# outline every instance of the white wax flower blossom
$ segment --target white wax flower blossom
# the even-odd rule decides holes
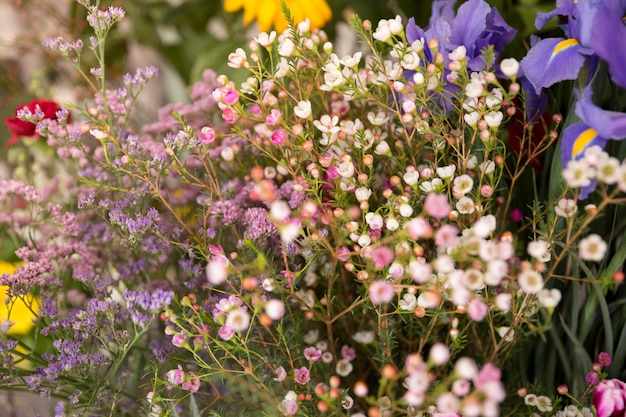
[[[361,60],[362,56],[362,52],[358,51],[360,52],[356,52],[353,56],[348,55],[344,56],[341,60],[340,58],[340,63],[346,66],[347,67],[357,67],[359,64]]]
[[[306,119],[310,117],[312,113],[312,107],[310,101],[306,100],[307,101],[299,101],[297,105],[294,109],[294,114],[298,117],[304,119]]]
[[[499,336],[503,338],[507,342],[512,342],[514,338],[514,331],[509,327],[505,326],[501,326],[498,330],[498,332]]]
[[[464,119],[467,124],[473,127],[475,127],[480,119],[480,114],[476,111],[471,111],[473,112],[465,113],[464,115]]]
[[[429,91],[435,90],[439,84],[439,78],[435,75],[433,75],[428,78],[427,87],[425,88]]]
[[[565,199],[560,199],[554,209],[557,215],[563,217],[567,218],[571,217],[576,213],[578,208],[575,200],[569,199],[563,198]]]
[[[346,161],[348,162],[342,162],[342,163],[338,165],[338,167],[337,171],[341,177],[346,178],[351,178],[354,176],[355,170],[354,164],[350,161]]]
[[[419,71],[417,71],[413,76],[413,81],[416,85],[420,85],[424,84],[425,80],[425,78],[424,74]]]
[[[352,337],[357,343],[365,344],[369,344],[373,342],[375,337],[374,332],[370,331],[360,331],[355,333]]]
[[[439,177],[443,179],[449,179],[453,177],[456,170],[456,166],[454,165],[447,165],[449,166],[441,167],[436,168],[436,172]]]
[[[304,334],[303,341],[309,345],[312,345],[316,343],[319,339],[319,330],[315,329],[311,329],[313,330],[309,330],[305,335]]]
[[[369,112],[367,115],[368,120],[375,126],[379,126],[383,125],[389,121],[389,115],[384,112],[376,112],[378,113]]]
[[[373,38],[382,42],[389,42],[392,36],[392,33],[389,26],[389,21],[385,19],[381,19],[378,23],[378,25],[375,32],[372,34]]]
[[[398,35],[403,32],[404,28],[404,25],[403,25],[401,16],[397,15],[396,15],[394,19],[389,19],[388,22],[389,31],[394,35]]]
[[[418,54],[416,52],[410,51],[410,52],[404,55],[401,62],[401,66],[405,69],[410,70],[416,70],[420,65],[420,58]]]
[[[600,182],[607,184],[614,184],[618,182],[620,177],[620,161],[616,158],[610,157],[603,160],[598,163],[596,168],[597,178]]]
[[[463,174],[455,178],[453,182],[453,191],[458,194],[464,195],[472,191],[474,183],[473,179],[467,174]]]
[[[465,90],[466,96],[470,98],[477,98],[481,96],[484,90],[484,86],[483,85],[480,81],[476,79],[473,79],[466,85]]]
[[[548,262],[551,258],[550,251],[550,247],[548,243],[544,240],[539,240],[529,242],[527,249],[528,254],[534,258],[541,262]]]
[[[342,359],[337,362],[336,367],[336,373],[340,376],[345,377],[349,375],[352,371],[353,370],[353,366],[350,362],[345,359]]]
[[[257,43],[266,48],[267,48],[272,45],[276,37],[276,32],[272,30],[269,34],[266,32],[262,32],[257,35],[254,39]]]
[[[499,127],[503,119],[503,113],[499,111],[492,111],[484,115],[484,119],[489,127],[494,128]]]
[[[394,231],[397,230],[399,227],[399,222],[393,217],[391,217],[386,220],[385,225],[388,231]]]
[[[516,78],[519,70],[520,65],[518,61],[514,58],[506,58],[501,61],[500,65],[500,69],[504,75],[512,79]]]
[[[381,141],[376,147],[374,151],[377,155],[383,155],[387,154],[390,150],[390,148],[387,142],[385,141]]]
[[[237,332],[242,332],[248,329],[250,322],[250,315],[245,311],[240,308],[237,308],[230,311],[227,316],[225,324],[229,326],[232,329]]]
[[[474,213],[475,209],[475,205],[473,200],[466,196],[462,196],[457,202],[455,207],[460,214],[470,214]]]
[[[487,161],[482,162],[479,167],[481,171],[485,174],[490,174],[494,172],[495,170],[495,162],[491,160],[487,160]]]
[[[401,300],[399,301],[399,305],[400,309],[407,311],[414,311],[417,307],[417,299],[415,295],[407,292],[403,296]]]
[[[450,51],[449,56],[450,60],[457,61],[461,61],[465,59],[466,59],[466,55],[467,51],[465,46],[461,45],[460,45],[451,52]]]
[[[107,134],[101,130],[97,129],[92,129],[88,131],[90,132],[90,134],[99,140],[104,139],[107,137]]]
[[[279,222],[283,222],[288,220],[291,213],[291,210],[287,202],[281,200],[277,200],[272,203],[270,210],[270,217],[274,220]]]
[[[502,90],[498,88],[494,88],[486,98],[485,103],[488,108],[492,108],[497,107],[502,103],[503,95]]]
[[[406,203],[402,203],[399,208],[399,212],[401,216],[407,218],[411,217],[414,211],[411,205],[410,205]]]
[[[575,188],[588,186],[591,182],[593,174],[595,176],[594,170],[583,160],[570,160],[565,168],[562,172],[562,176],[568,185],[569,186]]]
[[[538,294],[543,288],[544,283],[542,275],[538,272],[532,269],[528,269],[521,272],[519,275],[517,280],[519,284],[521,289],[524,293],[531,294]]]
[[[578,253],[580,258],[587,261],[592,261],[599,262],[603,260],[605,256],[607,249],[607,245],[605,241],[597,234],[591,234],[579,242],[579,248]]]
[[[537,396],[536,408],[541,412],[548,412],[552,411],[553,407],[552,406],[552,402],[549,397],[541,395],[543,396]]]
[[[407,185],[414,185],[419,181],[419,177],[420,177],[419,173],[416,169],[412,171],[408,171],[403,175],[403,179]]]
[[[357,201],[361,202],[362,201],[367,201],[370,197],[372,193],[371,189],[370,189],[366,187],[360,187],[355,190],[355,195],[357,199]]]
[[[279,55],[285,57],[289,57],[293,55],[296,49],[295,44],[291,38],[287,37],[284,37],[279,43],[278,47],[278,51]]]
[[[229,147],[225,147],[220,153],[220,156],[226,161],[232,161],[234,158],[234,153],[233,149]]]
[[[429,359],[432,360],[434,364],[439,366],[445,364],[449,360],[450,356],[450,351],[446,345],[442,343],[435,343],[431,348],[429,354]]]
[[[247,61],[247,57],[245,51],[241,48],[237,48],[234,53],[229,54],[228,59],[228,66],[236,69],[238,68],[242,68],[249,65]]]
[[[541,306],[548,309],[552,309],[556,307],[560,301],[562,297],[561,291],[555,288],[549,289],[544,288],[540,292],[538,296],[539,302]]]

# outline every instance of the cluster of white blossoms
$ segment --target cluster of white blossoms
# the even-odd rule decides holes
[[[562,175],[569,187],[576,188],[582,188],[587,187],[597,182],[607,185],[616,185],[620,191],[626,192],[626,161],[620,163],[618,159],[609,155],[598,146],[592,146],[585,150],[583,156],[579,159],[571,159],[563,169]]]

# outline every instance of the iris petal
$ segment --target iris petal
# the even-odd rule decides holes
[[[536,93],[539,94],[542,88],[547,88],[559,81],[576,79],[585,59],[581,52],[585,52],[581,46],[572,42],[568,43],[566,39],[562,38],[549,38],[540,41],[532,48],[528,51],[527,55],[523,58],[520,64],[525,75],[535,89]]]
[[[577,159],[583,155],[585,150],[592,146],[599,146],[603,149],[607,141],[607,139],[599,135],[596,130],[584,123],[576,123],[567,127],[563,133],[562,140],[562,160],[564,168],[570,160]]]
[[[588,86],[584,92],[583,96],[578,101],[576,107],[576,114],[588,125],[597,130],[602,137],[609,139],[622,139],[626,138],[626,113],[613,112],[605,110],[593,104],[591,100],[592,92]]]
[[[621,4],[617,1],[612,1],[606,0],[596,13],[591,30],[591,38],[590,42],[591,46],[597,55],[607,62],[612,81],[617,84],[626,88],[626,54],[623,49],[626,44],[626,26],[621,18],[624,16],[626,5]]]

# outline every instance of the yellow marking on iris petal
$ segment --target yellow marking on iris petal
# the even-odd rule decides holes
[[[552,53],[552,57],[556,56],[557,54],[566,49],[579,44],[578,40],[574,38],[570,38],[559,42],[554,49]]]
[[[572,151],[572,158],[576,157],[580,153],[584,150],[587,145],[597,136],[597,132],[594,128],[589,128],[584,131],[575,139],[574,144]]]

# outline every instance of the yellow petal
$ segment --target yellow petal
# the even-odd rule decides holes
[[[224,10],[231,13],[239,10],[243,7],[244,7],[245,0],[225,0],[224,3]]]
[[[37,313],[39,310],[40,303],[38,298],[31,295],[10,298],[8,305],[5,302],[9,288],[6,286],[0,286],[0,324],[4,323],[7,319],[15,323],[9,328],[8,335],[24,334],[28,333],[34,326],[33,320],[37,318]],[[0,261],[0,274],[6,273],[11,274],[17,269],[18,265],[2,261]]]
[[[276,25],[277,32],[279,31],[277,26],[278,18],[284,19],[279,5],[280,3],[274,0],[270,0],[268,1],[264,1],[260,3],[261,7],[259,7],[257,21],[258,26],[260,31],[266,32],[270,30],[272,26],[272,24]]]

